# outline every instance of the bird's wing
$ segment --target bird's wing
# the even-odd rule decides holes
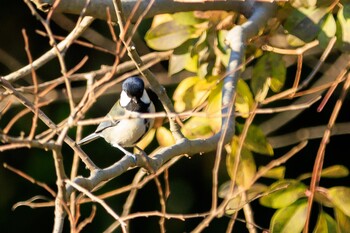
[[[105,129],[116,125],[118,124],[120,120],[116,119],[112,119],[118,117],[125,115],[125,110],[120,104],[119,99],[116,104],[115,104],[107,115],[106,117],[106,121],[101,122],[98,126],[95,132],[95,133],[99,133]]]
[[[98,134],[94,133],[91,134],[80,140],[77,144],[79,145],[83,145],[88,143],[100,137]]]

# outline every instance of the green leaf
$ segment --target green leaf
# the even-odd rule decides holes
[[[186,58],[186,62],[185,69],[188,71],[195,73],[198,71],[198,56],[197,54],[191,55],[191,54],[187,57]]]
[[[337,16],[337,42],[338,46],[341,50],[345,52],[349,52],[350,50],[350,4],[344,4],[342,8],[339,9]]]
[[[255,125],[250,125],[247,134],[244,144],[248,149],[257,153],[263,154],[266,155],[272,155],[274,154],[272,146],[269,144],[261,128]],[[243,125],[239,124],[237,124],[237,129],[238,127],[239,132],[241,132],[243,128]]]
[[[253,92],[256,97],[256,101],[258,95],[263,95],[258,98],[259,101],[261,101],[264,99],[267,93],[267,86],[271,86],[270,87],[272,91],[277,92],[281,90],[285,82],[286,74],[286,68],[283,60],[281,55],[273,53],[266,53],[260,58],[256,64],[253,69],[253,74],[251,82],[251,87]],[[270,83],[268,82],[271,78]],[[264,95],[261,94],[264,93]]]
[[[311,7],[316,5],[317,1],[318,0],[292,0],[294,1],[290,1],[290,3],[294,8],[305,7]],[[320,0],[318,1],[322,1],[324,0]]]
[[[186,68],[194,66],[195,72],[197,68],[197,61],[193,61],[196,63],[194,65],[192,59],[190,52],[193,47],[194,41],[193,39],[190,39],[178,47],[174,49],[174,51],[172,55],[169,60],[169,74],[170,76],[181,71],[181,70],[185,69],[189,70]]]
[[[345,177],[349,175],[349,171],[345,166],[341,165],[333,165],[322,170],[321,175],[321,177],[328,178],[341,178]],[[306,173],[301,175],[298,177],[298,180],[302,180],[310,178],[313,175],[310,173]]]
[[[334,208],[335,216],[338,227],[338,232],[342,233],[343,232],[347,232],[350,228],[350,217],[345,215],[340,209],[336,208]]]
[[[300,7],[301,8],[294,9],[288,17],[284,25],[285,29],[291,34],[299,38],[305,42],[309,42],[315,39],[319,32],[325,16],[329,11],[327,7],[312,7],[308,8]]]
[[[177,87],[173,95],[173,100],[175,101],[174,105],[175,109],[177,112],[181,112],[185,110],[193,108],[192,107],[192,101],[194,97],[193,88],[196,83],[201,79],[199,78],[195,76],[196,77],[189,77],[181,81]]]
[[[326,191],[325,193],[323,189],[319,189],[315,191],[314,200],[316,202],[317,202],[323,206],[327,207],[332,208],[334,207],[333,203],[329,200],[328,194]]]
[[[321,176],[325,178],[341,178],[345,177],[349,175],[349,171],[348,168],[342,165],[334,165],[329,167],[328,167],[322,170]]]
[[[222,87],[222,83],[219,83],[221,84],[215,86],[214,90],[211,91],[209,96],[208,97],[208,104],[206,108],[206,112],[210,115],[215,115],[218,117],[210,117],[210,119],[209,123],[214,132],[219,132],[221,128],[222,121],[221,114],[221,109]]]
[[[217,56],[220,57],[221,63],[226,67],[228,66],[231,50],[226,44],[225,42],[228,30],[219,30],[217,34],[217,39],[218,43],[216,53]]]
[[[240,159],[236,176],[236,183],[244,187],[249,187],[250,184],[251,186],[251,182],[255,175],[256,171],[256,165],[252,154],[248,149],[243,146],[242,150],[241,150]],[[230,154],[226,157],[226,164],[228,173],[231,178],[231,180],[234,176],[234,173],[235,161],[237,154],[238,141],[238,137],[234,136],[234,137],[231,144],[231,150]]]
[[[337,231],[337,225],[334,219],[326,213],[323,210],[319,215],[317,223],[314,230],[314,233],[336,233]]]
[[[172,55],[169,60],[169,76],[170,76],[179,72],[185,69],[186,63],[187,60],[190,55],[189,52],[185,53],[177,53],[175,48],[173,55],[172,53]]]
[[[283,179],[285,175],[285,170],[287,169],[283,166],[279,166],[281,167],[276,167],[272,169],[271,169],[264,174],[263,177],[265,177],[275,179]],[[262,169],[264,169],[264,167],[260,167],[262,168],[259,168],[259,170]]]
[[[280,208],[285,207],[293,203],[301,197],[305,195],[306,187],[304,184],[299,182],[295,180],[282,180],[276,182],[272,184],[267,192],[269,194],[260,198],[260,203],[265,206],[273,208]]]
[[[260,194],[264,192],[267,188],[265,185],[258,183],[254,183],[246,192],[246,200],[243,199],[242,193],[238,194],[238,193],[240,189],[236,188],[233,195],[235,197],[230,200],[225,208],[225,210],[226,214],[231,215],[240,210],[246,204],[252,201],[257,198]],[[225,182],[223,187],[221,188],[221,192],[219,192],[221,198],[226,198],[224,197],[228,194],[230,182]],[[223,192],[225,189],[225,193]],[[224,194],[226,195],[221,195]]]
[[[172,134],[169,130],[164,127],[159,127],[158,129],[157,127],[156,137],[158,142],[161,147],[165,147],[170,146],[176,143],[175,142],[175,141]]]
[[[297,37],[291,34],[287,34],[286,38],[289,45],[290,45],[294,47],[300,47],[306,44],[305,42],[301,40]]]
[[[173,49],[179,46],[189,39],[190,39],[194,30],[191,26],[188,26],[179,24],[175,21],[170,21],[161,24],[155,27],[150,29],[145,35],[145,39],[149,47],[156,50],[168,50]]]
[[[305,223],[307,212],[307,201],[304,199],[302,199],[297,201],[293,204],[287,207],[280,209],[273,215],[270,226],[270,232],[273,233],[297,233],[301,232]]]
[[[172,16],[177,23],[184,25],[193,25],[198,24],[203,22],[203,20],[195,17],[194,12],[180,12],[172,15]]]
[[[184,127],[182,129],[183,134],[190,139],[192,139],[197,138],[195,139],[202,138],[207,138],[213,135],[214,133],[211,127],[210,126],[210,122],[209,124],[210,119],[202,117],[191,117],[184,125]]]
[[[322,29],[318,36],[318,39],[322,48],[326,48],[330,40],[336,33],[336,22],[333,16],[333,14],[329,13],[326,18],[323,24],[321,29]]]
[[[330,199],[336,207],[340,209],[342,212],[348,216],[350,216],[350,188],[348,187],[340,186],[336,186],[338,187],[334,187],[330,188],[328,192]]]
[[[236,110],[242,114],[242,117],[248,117],[252,106],[254,102],[253,96],[248,85],[244,80],[240,79],[239,79],[237,83],[236,96],[236,100],[235,104]]]

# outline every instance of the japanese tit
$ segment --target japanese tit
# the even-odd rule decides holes
[[[78,142],[78,145],[82,145],[90,142],[100,137],[104,138],[109,143],[114,147],[116,147],[127,155],[131,156],[135,159],[134,155],[124,149],[123,147],[134,147],[152,127],[154,123],[154,118],[134,118],[114,119],[118,117],[125,116],[133,112],[142,113],[151,113],[155,112],[155,108],[144,87],[144,83],[142,79],[138,77],[130,77],[123,82],[120,98],[114,105],[106,116],[106,121],[100,123],[94,133],[87,136]]]

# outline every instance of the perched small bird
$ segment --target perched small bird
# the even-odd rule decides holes
[[[125,150],[123,147],[134,147],[152,127],[154,123],[154,118],[132,118],[118,119],[114,120],[115,118],[128,115],[133,112],[142,113],[151,113],[155,112],[155,108],[145,89],[143,80],[138,77],[130,77],[123,82],[120,98],[114,105],[106,116],[107,120],[100,123],[95,132],[87,136],[78,142],[78,145],[82,145],[90,142],[100,137],[104,138],[109,143],[114,147],[116,147],[126,154],[135,158],[133,154]]]

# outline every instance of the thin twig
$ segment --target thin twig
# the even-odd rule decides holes
[[[329,143],[331,132],[343,103],[349,88],[350,84],[350,74],[348,74],[342,90],[341,94],[334,107],[328,123],[327,128],[324,132],[324,134],[319,147],[315,161],[311,179],[309,196],[308,199],[308,204],[306,220],[303,233],[307,233],[308,231],[310,218],[313,201],[316,189],[319,183],[321,176],[322,169],[324,160],[326,145]]]
[[[32,183],[37,185],[43,188],[50,193],[52,197],[56,197],[56,192],[53,190],[45,183],[38,181],[24,172],[11,166],[6,163],[3,163],[4,168],[9,170],[20,176],[25,179]]]
[[[57,55],[54,48],[52,48],[44,54],[30,64],[14,72],[3,77],[5,79],[11,82],[17,80],[30,73],[32,69],[38,69],[51,60]],[[57,44],[57,47],[59,51],[61,51],[66,50],[71,43],[73,41],[81,35],[90,25],[94,20],[94,18],[89,16],[85,16],[79,24],[72,31],[64,40]],[[29,2],[29,0],[24,1]]]
[[[32,121],[32,125],[28,138],[32,140],[35,134],[35,131],[37,127],[38,115],[38,105],[39,101],[38,94],[38,85],[37,76],[34,68],[32,68],[31,71],[34,89],[33,93],[34,95],[34,102],[35,110],[34,115]],[[25,45],[25,49],[28,59],[29,64],[32,64],[33,61],[29,46],[29,40],[27,35],[25,29],[22,29],[22,34],[24,39]]]
[[[0,77],[0,84],[16,97],[21,103],[33,112],[35,112],[35,107],[30,101],[17,91],[14,88],[4,77]],[[98,168],[92,161],[76,144],[70,137],[66,136],[65,137],[65,141],[80,157],[87,167],[89,169],[92,171],[97,169]],[[43,122],[52,130],[56,132],[57,127],[53,121],[48,117],[47,117],[45,113],[38,109],[38,116],[41,120]]]
[[[55,201],[54,221],[53,232],[56,233],[60,233],[63,231],[64,219],[66,215],[65,208],[66,204],[66,188],[64,182],[65,178],[66,180],[66,175],[64,169],[63,161],[63,157],[61,151],[61,145],[57,145],[57,147],[56,147],[52,150],[57,178],[56,182],[58,190],[57,195]]]
[[[67,179],[66,178],[65,182],[79,191],[83,193],[87,196],[93,201],[99,203],[114,219],[120,223],[123,233],[126,233],[126,223],[101,199],[97,197],[90,192],[84,188],[73,182]]]

